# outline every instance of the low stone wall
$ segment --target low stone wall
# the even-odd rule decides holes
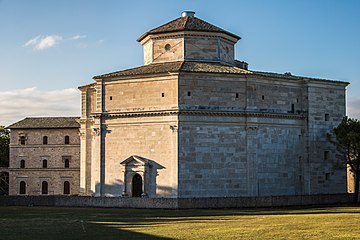
[[[272,207],[293,206],[316,205],[337,204],[352,203],[353,198],[352,194],[332,194],[330,195],[314,195],[292,196],[279,196],[257,197],[220,198],[134,198],[108,197],[59,196],[0,196],[0,206],[56,206],[79,207],[107,207],[130,208],[151,208],[174,209],[205,208],[237,208],[260,207]]]

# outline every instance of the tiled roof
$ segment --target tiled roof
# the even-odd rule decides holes
[[[22,129],[35,128],[39,129],[56,128],[79,128],[80,126],[79,121],[79,117],[30,117],[22,120],[11,125],[6,128],[11,129]]]
[[[218,63],[202,62],[176,61],[178,62],[171,62],[151,64],[143,66],[130,69],[97,76],[94,77],[94,79],[97,79],[113,77],[130,76],[151,74],[155,74],[173,72],[196,72],[213,73],[217,73],[248,74],[252,72],[236,67],[222,64]]]
[[[140,36],[137,41],[139,41],[139,42],[147,36],[147,35],[152,34],[167,33],[181,31],[194,31],[209,32],[213,32],[224,33],[233,37],[237,39],[241,39],[240,37],[236,35],[222,29],[207,22],[196,17],[191,16],[187,16],[185,17],[181,17],[167,23],[149,31]]]
[[[258,76],[269,77],[284,78],[288,79],[301,80],[310,80],[325,81],[337,83],[350,84],[349,82],[340,81],[336,80],[324,79],[311,77],[307,77],[301,76],[293,75],[290,73],[281,74],[279,73],[266,72],[256,71],[252,71],[253,74]]]

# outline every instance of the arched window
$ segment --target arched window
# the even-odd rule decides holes
[[[47,181],[43,181],[42,184],[42,189],[41,193],[44,194],[48,194],[48,182]]]
[[[65,168],[69,168],[69,159],[65,159],[64,162],[64,166]]]
[[[48,137],[47,136],[43,136],[43,143],[44,145],[48,144]]]
[[[69,136],[65,136],[65,144],[70,144],[70,140]]]
[[[26,194],[26,185],[25,181],[21,181],[20,183],[19,194]]]
[[[70,194],[70,182],[69,181],[65,181],[64,184],[64,194]]]
[[[25,160],[21,160],[20,163],[20,168],[25,168]]]
[[[42,164],[43,162],[43,168],[47,168],[47,160],[43,160]]]

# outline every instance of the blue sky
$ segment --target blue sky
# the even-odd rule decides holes
[[[0,125],[7,125],[28,116],[68,116],[79,115],[80,107],[79,93],[76,87],[93,82],[92,76],[142,65],[142,46],[135,40],[144,32],[179,17],[183,10],[194,10],[197,17],[243,37],[236,45],[236,59],[248,61],[250,69],[282,73],[287,72],[297,75],[339,80],[351,82],[347,92],[348,100],[348,116],[360,118],[360,0],[335,1],[331,0],[315,0],[230,1],[190,0],[114,1],[64,0],[60,1],[38,0],[34,1],[20,0],[0,0],[0,69],[1,73],[0,104]]]

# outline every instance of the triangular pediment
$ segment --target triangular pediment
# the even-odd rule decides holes
[[[120,163],[122,165],[140,165],[144,166],[144,165],[148,164],[149,160],[149,159],[139,156],[135,155],[133,155],[131,156]]]

